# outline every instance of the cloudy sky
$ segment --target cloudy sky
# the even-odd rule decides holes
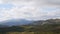
[[[0,0],[0,21],[3,21],[11,19],[21,19],[34,20],[40,20],[45,19],[56,18],[60,18],[60,0]]]

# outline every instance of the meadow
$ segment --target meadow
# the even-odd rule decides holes
[[[60,34],[60,33],[56,32],[58,33],[54,32],[7,32],[3,33],[1,32],[0,34]]]

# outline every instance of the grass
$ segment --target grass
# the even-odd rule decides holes
[[[8,32],[5,34],[34,34],[34,32]]]
[[[5,33],[0,33],[1,34],[60,34],[60,33],[52,32],[9,32]]]

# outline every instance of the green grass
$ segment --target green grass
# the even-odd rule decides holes
[[[5,33],[0,33],[1,34],[60,34],[60,33],[52,32],[9,32]]]

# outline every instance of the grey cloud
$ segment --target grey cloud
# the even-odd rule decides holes
[[[60,5],[60,0],[46,0],[47,5],[48,4],[59,5]]]
[[[17,12],[23,12],[21,15],[23,17],[24,16],[25,17],[25,14],[28,16],[29,18],[38,20],[38,19],[49,19],[49,18],[56,18],[56,17],[59,17],[60,13],[59,12],[60,10],[59,11],[56,11],[56,10],[53,11],[51,10],[51,11],[49,11],[50,9],[53,9],[57,7],[55,5],[60,5],[60,0],[3,0],[4,3],[11,3],[11,4],[16,4],[17,5],[17,9],[14,8],[14,10],[12,8],[13,12],[16,12],[18,14]],[[46,7],[47,9],[45,9],[45,10],[48,10],[47,12],[46,11],[44,11],[44,9],[42,9]],[[24,7],[19,8],[18,6],[21,6],[24,5]],[[49,7],[51,7],[50,9],[48,10]],[[51,5],[54,5],[54,6]],[[35,9],[35,8],[37,8]],[[25,12],[25,11],[27,11]],[[26,13],[26,12],[28,12]],[[48,7],[47,7],[48,6]],[[55,6],[55,7],[54,6]],[[52,7],[53,7],[53,8]],[[12,12],[12,11],[11,11]],[[25,12],[25,13],[24,12]],[[20,14],[20,13],[19,13]],[[23,14],[24,13],[24,14]],[[15,14],[14,14],[15,15]],[[27,15],[28,14],[28,15]],[[16,17],[16,16],[15,16]],[[27,18],[27,17],[26,18]]]
[[[5,2],[5,3],[9,2],[7,3],[11,2],[9,3],[14,2],[35,2],[35,4],[40,5],[45,4],[49,5],[47,4],[59,5],[60,5],[60,0],[1,0]]]

